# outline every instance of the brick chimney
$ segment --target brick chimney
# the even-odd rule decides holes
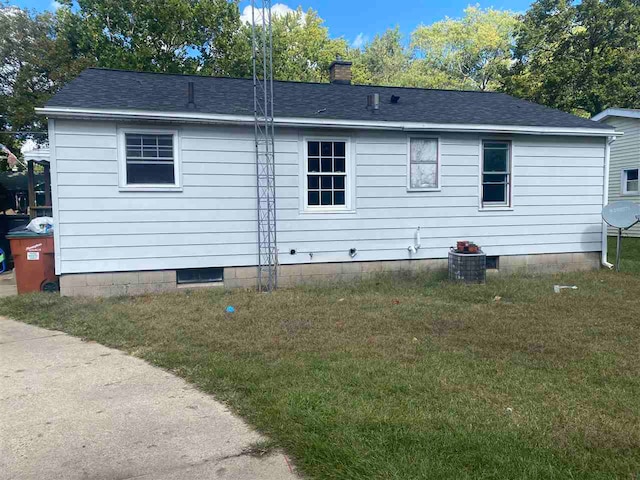
[[[352,62],[337,59],[331,63],[329,68],[330,78],[330,83],[335,84],[351,84],[352,75],[351,70]]]

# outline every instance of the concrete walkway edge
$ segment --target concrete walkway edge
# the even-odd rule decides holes
[[[263,438],[216,400],[179,378],[142,360],[92,342],[87,342],[60,332],[46,330],[0,317],[0,479],[12,480],[35,479],[152,479],[156,480],[199,479],[272,479],[285,480],[298,478],[283,454],[277,452],[259,458],[250,454],[251,447]]]

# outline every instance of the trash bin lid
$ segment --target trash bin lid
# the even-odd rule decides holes
[[[52,232],[40,234],[27,229],[25,226],[20,226],[9,231],[6,236],[7,239],[18,238],[23,238],[44,237],[48,237],[52,236]]]

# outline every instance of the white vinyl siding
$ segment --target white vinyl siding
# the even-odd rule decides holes
[[[412,244],[416,228],[421,227],[422,247],[413,258],[445,258],[450,246],[460,239],[474,240],[490,255],[504,255],[600,251],[604,139],[510,135],[513,160],[513,211],[479,211],[481,134],[440,133],[440,191],[407,192],[407,134],[402,132],[367,131],[341,131],[329,136],[326,130],[301,130],[280,128],[275,141],[279,262],[285,264],[408,259],[407,245]],[[120,191],[118,184],[118,128],[111,122],[56,120],[52,143],[55,149],[58,232],[56,251],[59,260],[58,273],[74,273],[216,267],[254,265],[256,261],[256,193],[253,130],[248,127],[214,126],[167,126],[180,131],[182,191]],[[347,212],[308,214],[301,205],[304,194],[302,145],[305,138],[349,139],[347,169],[354,203]],[[348,255],[351,248],[358,249],[354,260]],[[120,128],[136,128],[145,126],[124,124]]]

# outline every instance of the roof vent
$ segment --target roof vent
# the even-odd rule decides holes
[[[390,103],[391,102],[393,104],[397,104],[399,102],[400,98],[400,97],[395,95],[391,95]]]
[[[195,99],[194,86],[194,82],[189,80],[188,85],[188,99],[187,108],[190,109],[195,109]]]
[[[379,110],[380,101],[379,94],[375,93],[376,94],[368,94],[367,97],[367,108],[371,108],[375,111]]]

